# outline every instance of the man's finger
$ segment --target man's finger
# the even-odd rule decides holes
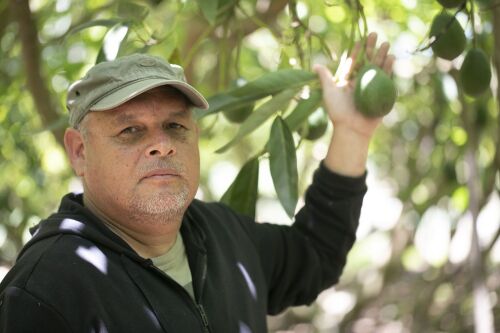
[[[349,79],[350,74],[352,73],[353,67],[353,59],[349,57],[346,57],[342,64],[338,69],[336,73],[335,78],[338,84],[342,86],[346,84],[346,83]]]
[[[341,56],[340,59],[338,66],[335,72],[334,78],[337,79],[340,77],[344,77],[346,74],[346,64],[347,58],[348,56],[347,51],[344,51]]]
[[[383,67],[390,47],[390,44],[387,42],[385,42],[381,44],[381,45],[372,61],[375,65],[382,67]]]
[[[348,57],[351,59],[349,63],[349,68],[347,68],[346,74],[346,78],[357,68],[362,61],[364,59],[359,59],[362,54],[361,49],[362,51],[362,46],[360,42],[356,42],[354,46],[350,56]]]
[[[395,60],[395,56],[391,54],[389,56],[388,54],[383,65],[383,70],[389,75],[391,75],[392,74],[393,66]]]
[[[374,50],[376,45],[377,39],[377,33],[373,32],[367,36],[365,48],[366,48],[366,55],[368,60],[372,60]]]
[[[356,42],[351,52],[350,57],[355,62],[359,54],[361,49],[361,45],[359,41],[357,42]]]

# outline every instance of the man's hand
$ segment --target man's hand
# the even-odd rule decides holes
[[[334,77],[325,66],[317,65],[313,68],[319,75],[323,92],[323,97],[324,105],[335,127],[335,130],[342,128],[345,130],[350,130],[363,136],[370,138],[381,120],[381,118],[367,118],[355,109],[353,96],[355,79],[353,72],[358,69],[362,60],[361,44],[358,41],[349,57],[343,57]],[[367,38],[365,51],[367,60],[371,63],[380,67],[389,75],[391,74],[394,61],[394,56],[388,54],[389,47],[389,43],[385,42],[381,44],[380,48],[375,52],[375,47],[377,39],[377,33],[370,33]]]
[[[349,57],[344,57],[341,61],[335,76],[324,66],[318,64],[313,68],[319,75],[323,92],[323,103],[334,126],[334,132],[327,155],[324,162],[329,169],[343,175],[356,177],[362,175],[365,170],[369,144],[374,131],[380,123],[382,118],[368,118],[362,115],[356,108],[354,104],[354,88],[355,78],[352,74],[358,68],[361,61],[361,44],[357,43]],[[395,56],[388,54],[389,42],[382,43],[379,49],[375,50],[377,34],[372,32],[366,39],[365,54],[369,62],[380,67],[390,76]]]

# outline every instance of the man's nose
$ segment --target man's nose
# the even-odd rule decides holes
[[[173,155],[177,152],[173,141],[168,135],[168,134],[162,131],[161,133],[156,133],[151,139],[151,143],[148,147],[146,151],[147,157],[151,156],[162,157]]]

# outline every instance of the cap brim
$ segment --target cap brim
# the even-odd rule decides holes
[[[205,98],[194,88],[188,84],[184,82],[176,80],[169,80],[154,78],[134,82],[119,89],[106,96],[90,107],[90,111],[105,111],[114,108],[147,91],[157,87],[166,85],[173,86],[184,94],[194,106],[203,109],[208,109],[209,105]]]

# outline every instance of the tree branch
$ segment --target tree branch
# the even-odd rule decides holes
[[[500,6],[496,6],[493,10],[493,20],[492,18],[493,25],[494,47],[494,52],[493,56],[494,66],[496,70],[498,79],[500,76]],[[494,161],[495,166],[496,164],[496,169],[500,171],[500,147],[499,149],[500,141],[500,135],[498,131],[500,128],[500,117],[497,117],[497,130],[496,147],[496,151]],[[496,97],[497,103],[497,107],[500,112],[500,103],[498,103],[500,96],[500,84],[497,84]],[[500,2],[497,3],[500,4]]]
[[[1,4],[0,7],[0,36],[3,36],[4,31],[7,26],[10,22],[8,7],[7,8],[6,4]]]
[[[262,27],[255,22],[261,22],[267,25],[271,29],[276,21],[276,17],[286,6],[289,2],[289,0],[275,0],[277,1],[272,1],[267,11],[266,11],[255,16],[256,19],[248,18],[239,22],[240,29],[241,33],[245,36],[252,33],[260,27]]]
[[[42,73],[41,67],[40,44],[38,39],[36,23],[29,7],[29,1],[23,0],[10,0],[9,3],[11,12],[14,20],[18,23],[19,33],[22,49],[22,56],[27,82],[27,87],[30,92],[37,110],[42,120],[43,126],[48,127],[59,120],[60,116],[57,109]],[[51,130],[57,141],[62,145],[63,139],[64,129],[59,127]]]
[[[285,8],[288,3],[288,0],[276,0],[271,2],[269,7],[264,13],[259,13],[253,18],[249,18],[238,20],[238,33],[234,33],[230,35],[227,41],[228,47],[229,50],[233,49],[242,38],[252,33],[262,26],[255,22],[260,22],[267,25],[270,30],[275,33],[273,26],[276,21],[277,15]],[[190,48],[200,46],[200,38],[204,38],[208,28],[210,29],[204,21],[192,21],[189,26],[186,39],[180,49],[181,55],[186,55],[192,52]],[[189,64],[185,64],[185,74],[189,82],[193,76],[194,67]],[[219,39],[212,30],[207,38],[213,39],[215,44]]]

